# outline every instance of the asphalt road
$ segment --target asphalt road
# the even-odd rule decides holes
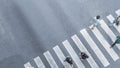
[[[102,17],[104,19],[108,14],[112,14],[115,15],[115,10],[120,9],[120,0],[108,0],[110,1],[104,0],[0,0],[0,68],[24,68],[23,66],[25,62],[31,61],[34,57],[38,56],[43,57],[43,52],[47,51],[53,49],[51,48],[57,45],[61,45],[61,42],[65,40],[70,38],[72,35],[77,34],[78,34],[79,30],[83,29],[84,28],[89,28],[87,27],[91,24],[89,22],[91,18],[97,15],[101,15],[101,19]],[[118,68],[120,61],[117,61],[108,67],[108,68],[112,68],[115,66]],[[47,63],[44,57],[43,60]]]

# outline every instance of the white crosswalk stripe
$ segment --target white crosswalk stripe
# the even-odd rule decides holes
[[[107,18],[112,24],[115,19],[111,14],[107,16]],[[116,30],[120,33],[120,26],[113,25]]]
[[[53,49],[61,62],[65,67],[66,68],[70,68],[72,67],[68,64],[65,65],[64,61],[66,57],[64,55],[62,51],[59,47],[58,45],[53,48]]]
[[[43,52],[45,53],[43,54],[47,60],[51,67],[52,68],[58,68],[58,66],[52,56],[48,50],[47,52]]]
[[[116,37],[115,35],[107,25],[104,20],[101,20],[99,21],[101,24],[102,29],[106,32],[113,42],[115,41]]]
[[[90,46],[97,56],[101,62],[104,66],[105,67],[106,67],[110,64],[106,58],[98,47],[92,39],[85,29],[82,29],[80,32],[86,40]]]
[[[29,63],[31,62],[26,62],[28,63],[24,64],[24,67],[27,68],[35,68]]]
[[[115,61],[119,59],[119,57],[116,53],[112,48],[110,48],[111,45],[107,42],[98,29],[97,30],[96,26],[94,30],[92,30],[93,33],[103,46],[112,58],[114,61]]]
[[[113,22],[115,19],[110,13],[107,17],[107,19],[111,22],[109,23],[113,23]]]
[[[74,61],[78,68],[85,68],[85,67],[81,61],[80,60],[73,48],[71,47],[70,43],[66,40],[63,42],[62,42],[64,46],[67,50],[70,55]]]
[[[35,59],[34,57],[34,60],[38,68],[45,68],[45,66],[39,56],[38,55]]]
[[[117,11],[114,12],[119,16],[120,14],[120,10],[119,8]]]
[[[107,25],[104,20],[100,20],[99,23],[100,21],[102,29],[107,33],[107,34],[111,39],[113,42],[116,40],[116,36],[115,35]],[[120,49],[119,45],[118,47],[117,45],[118,49]]]
[[[92,68],[99,68],[99,67],[95,61],[92,57],[91,55],[85,47],[80,40],[77,35],[74,35],[71,37],[81,52],[84,52],[88,54],[89,56],[89,58],[87,60],[91,67]]]
[[[55,46],[53,49],[62,63],[63,65],[64,63],[65,57],[60,48],[58,47],[60,46]]]

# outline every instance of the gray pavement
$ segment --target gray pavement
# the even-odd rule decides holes
[[[79,32],[80,30],[84,28],[89,28],[87,27],[91,24],[89,22],[91,18],[99,14],[106,22],[108,24],[109,22],[106,17],[107,15],[111,14],[115,17],[116,16],[115,11],[120,8],[119,0],[108,0],[110,1],[104,0],[55,0],[0,0],[0,55],[0,68],[24,68],[24,64],[28,62],[32,62],[30,63],[36,68],[37,68],[36,64],[34,63],[33,58],[40,56],[46,67],[46,68],[50,68],[50,66],[43,54],[45,51],[49,50],[58,64],[58,66],[62,67],[62,65],[59,60],[54,53],[52,49],[54,46],[58,45],[63,51],[66,57],[69,54],[63,46],[62,42],[67,39],[71,44],[76,53],[80,52],[78,48],[76,47],[74,43],[74,42],[69,38],[75,34],[77,34],[82,41],[84,45],[89,45],[82,36]],[[107,68],[119,68],[120,64],[120,60],[118,60],[114,62],[112,59],[102,46],[95,36],[92,36],[99,48],[101,49],[104,54],[111,63],[110,64]],[[85,46],[99,65],[101,67],[99,68],[103,68],[103,66],[97,58],[97,57],[89,46]],[[101,29],[100,28],[102,27],[98,27],[104,36],[111,45],[111,41],[112,42],[106,33]],[[116,46],[114,49],[116,53],[120,56],[119,50],[118,50]],[[86,62],[82,63],[86,65],[86,68],[89,68],[90,65]],[[113,28],[111,28],[115,34],[116,35],[119,33]],[[92,35],[92,32],[88,30],[88,32]],[[73,65],[76,67],[74,68],[77,68],[77,65]]]

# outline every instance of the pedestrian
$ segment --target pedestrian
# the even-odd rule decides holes
[[[69,56],[68,55],[64,61],[65,62],[69,63],[71,66],[73,68],[73,61],[71,57]]]
[[[91,22],[93,23],[93,26],[91,28],[91,29],[95,29],[93,28],[99,25],[98,19],[99,20],[100,19],[100,15],[98,15],[92,19],[91,18]]]
[[[110,48],[111,48],[117,44],[120,44],[120,35],[115,38],[117,38],[113,44],[112,44]]]
[[[84,60],[90,57],[84,52],[81,52],[80,55],[80,59],[82,60]]]
[[[120,16],[116,17],[112,24],[116,24],[114,25],[119,26],[120,24]]]

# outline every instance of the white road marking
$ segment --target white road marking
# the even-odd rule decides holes
[[[43,53],[45,54],[43,54],[47,60],[51,67],[52,68],[58,68],[58,67],[55,61],[49,51],[45,52]]]
[[[92,49],[99,59],[104,66],[105,67],[107,67],[110,63],[109,62],[103,54],[96,44],[92,39],[88,33],[85,29],[82,29],[80,32],[86,40]]]
[[[66,57],[64,55],[62,51],[59,47],[58,45],[54,47],[53,48],[53,49],[61,62],[65,67],[66,68],[71,68],[71,65],[69,64],[65,64],[64,60],[65,60]]]
[[[89,58],[87,60],[91,67],[92,68],[99,68],[99,67],[95,61],[92,57],[91,55],[85,47],[80,40],[77,35],[74,35],[71,37],[72,39],[75,43],[81,52],[86,52],[84,53],[88,54]]]
[[[91,30],[96,37],[100,42],[104,48],[105,48],[108,53],[112,58],[115,62],[117,59],[118,61],[119,57],[115,51],[111,48],[109,47],[111,46],[105,39],[97,28],[96,29],[96,26],[94,30]]]
[[[119,8],[117,11],[114,12],[119,16],[120,14],[120,10]]]
[[[107,25],[104,20],[100,20],[102,29],[104,30],[114,43],[115,39],[116,41],[116,36],[115,35]],[[117,47],[120,49],[120,47],[118,45]]]
[[[64,46],[67,50],[70,55],[74,61],[74,62],[77,66],[79,68],[85,68],[85,67],[82,62],[81,62],[79,58],[72,47],[71,47],[70,43],[66,40],[63,42],[62,42]]]
[[[35,59],[34,57],[34,60],[38,68],[45,68],[45,66],[39,56],[38,55]]]
[[[111,14],[107,16],[107,18],[112,24],[115,19]],[[113,25],[116,30],[120,33],[120,26]]]
[[[26,62],[28,63],[24,64],[24,67],[27,68],[35,68],[29,63],[31,62]]]

